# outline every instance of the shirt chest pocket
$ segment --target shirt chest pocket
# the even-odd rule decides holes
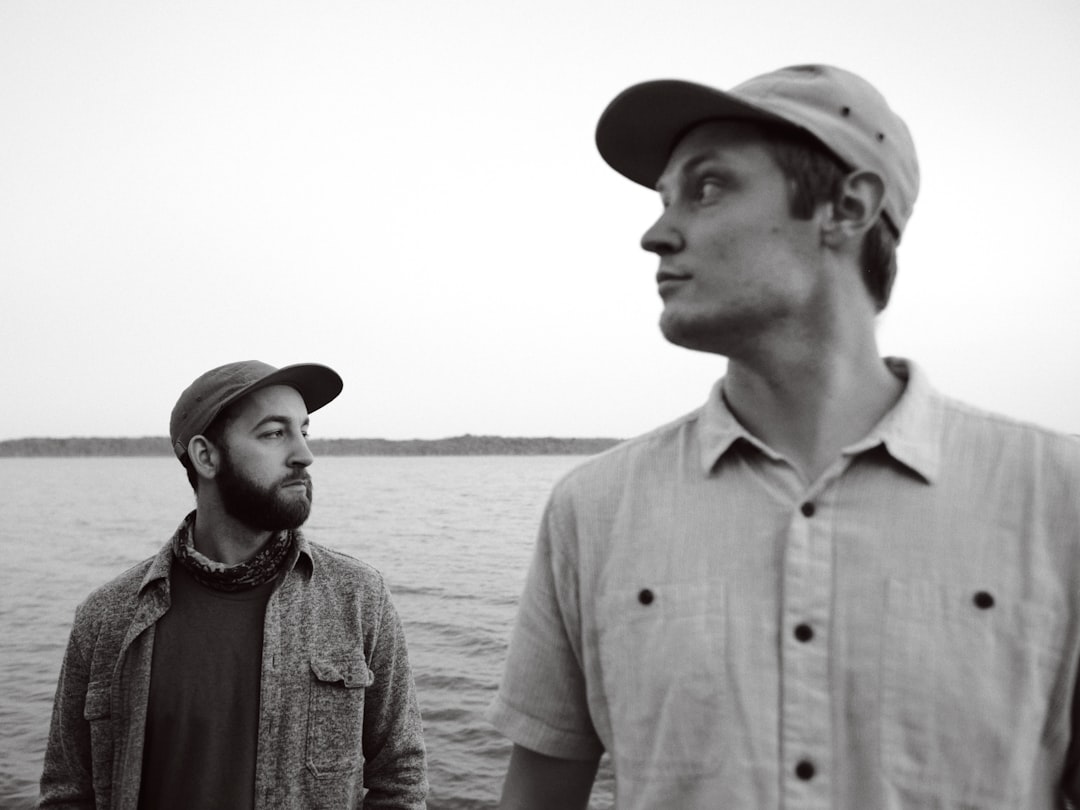
[[[1060,674],[1061,653],[1056,615],[1050,608],[992,588],[966,588],[894,580],[888,583],[882,671],[882,709],[881,748],[885,777],[910,794],[949,796],[964,807],[1007,808],[1022,806],[1042,738],[1064,708]]]
[[[613,756],[616,768],[650,780],[667,779],[715,770],[722,757],[721,743],[724,726],[724,664],[725,630],[724,589],[719,581],[693,584],[664,584],[614,588],[605,593],[599,604],[599,651],[604,689],[613,733]]]
[[[375,679],[360,651],[351,650],[340,654],[318,655],[311,657],[310,666],[312,675],[308,716],[307,751],[307,766],[316,777],[346,772],[355,772],[362,768],[364,759],[362,746],[365,690]]]

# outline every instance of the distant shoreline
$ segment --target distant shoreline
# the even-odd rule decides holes
[[[477,436],[466,434],[461,436],[430,440],[421,439],[397,440],[363,438],[359,439],[311,439],[310,446],[315,456],[450,456],[473,455],[593,455],[611,447],[622,440],[610,438],[581,438]],[[172,456],[168,437],[73,437],[69,438],[26,438],[0,441],[0,458],[109,456],[122,457],[153,456]]]

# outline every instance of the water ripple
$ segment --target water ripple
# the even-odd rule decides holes
[[[516,607],[544,502],[553,482],[581,459],[563,457],[377,458],[322,457],[312,470],[317,490],[316,506],[306,530],[313,538],[375,565],[387,579],[406,630],[425,725],[432,810],[474,810],[495,805],[511,747],[487,722],[483,716],[498,684]],[[156,551],[191,507],[191,492],[174,459],[99,459],[0,459],[0,489],[25,495],[0,502],[0,553],[7,563],[0,571],[0,765],[0,810],[30,808],[35,799],[56,680],[74,610],[90,590]],[[592,807],[612,807],[610,769],[602,768]]]

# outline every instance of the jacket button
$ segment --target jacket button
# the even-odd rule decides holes
[[[978,591],[973,597],[973,603],[980,609],[988,609],[994,606],[995,602],[994,597],[989,592],[983,591]]]
[[[639,602],[643,605],[650,605],[654,600],[654,594],[650,589],[646,588],[639,591],[638,598]]]
[[[812,517],[815,513],[815,505],[811,502],[806,502],[801,505],[800,510],[803,515],[807,517]]]
[[[799,641],[804,643],[810,641],[814,635],[814,631],[810,625],[803,623],[798,625],[794,629],[794,637]]]

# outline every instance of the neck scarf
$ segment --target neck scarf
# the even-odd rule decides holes
[[[268,582],[277,576],[295,541],[295,530],[280,531],[250,560],[231,566],[209,559],[194,547],[192,535],[195,515],[193,511],[185,520],[178,531],[173,544],[174,556],[199,584],[216,590],[230,592],[248,590]]]

